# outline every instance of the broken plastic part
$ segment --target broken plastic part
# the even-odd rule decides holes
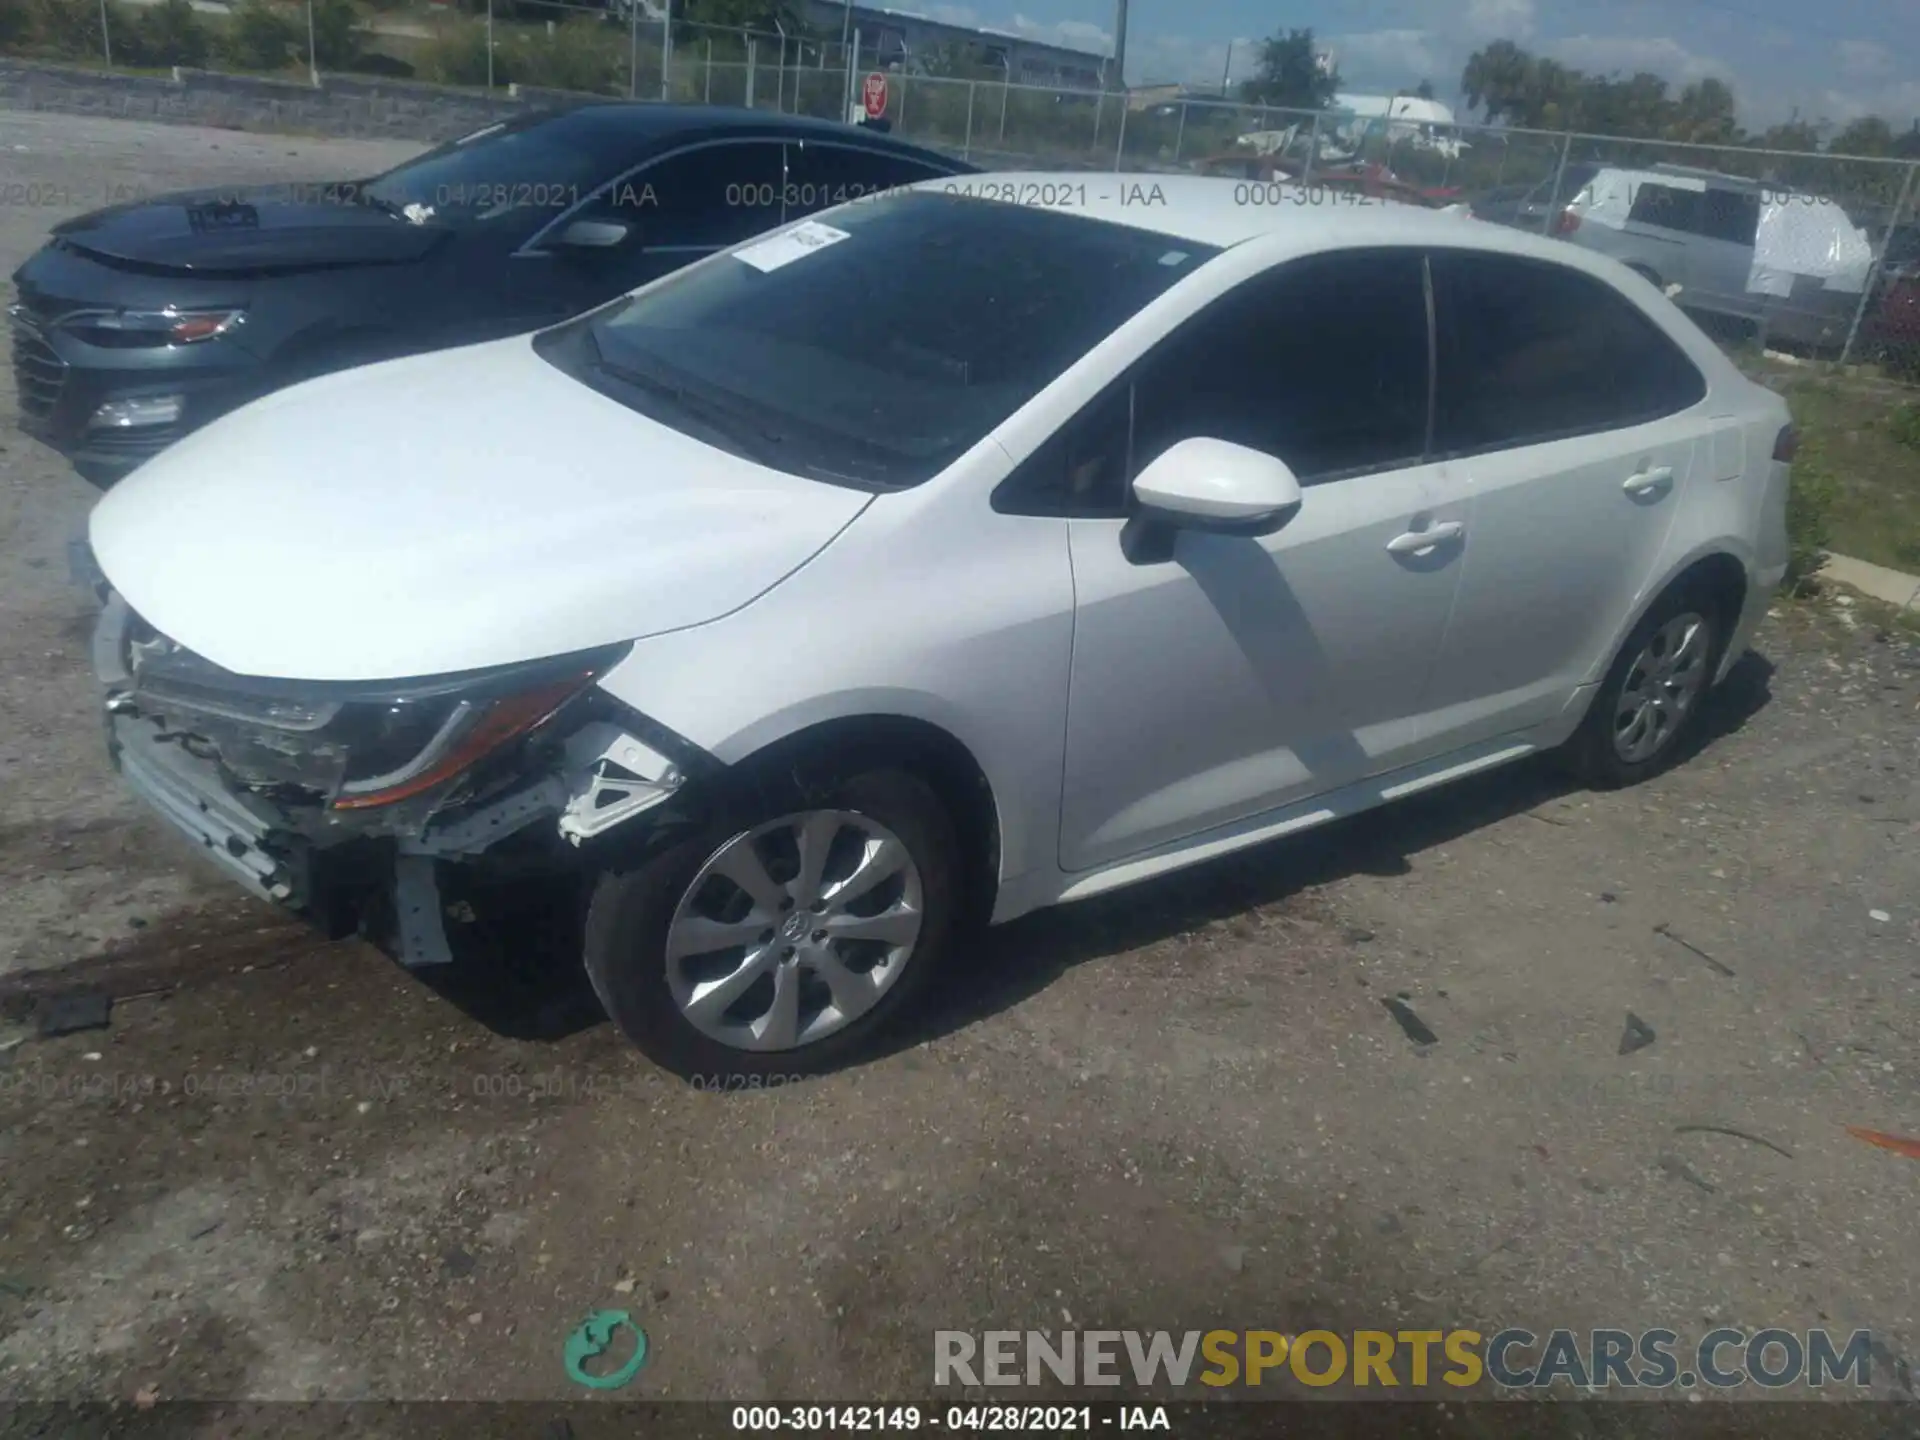
[[[685,782],[682,774],[671,761],[615,725],[597,721],[581,729],[565,746],[569,796],[558,821],[559,833],[576,846],[663,802]]]

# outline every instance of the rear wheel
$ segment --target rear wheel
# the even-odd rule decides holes
[[[817,1073],[854,1059],[913,1005],[945,957],[959,910],[959,845],[952,822],[933,791],[915,776],[899,770],[875,770],[832,783],[808,796],[772,799],[660,854],[601,876],[588,909],[585,969],[604,1006],[622,1032],[655,1062],[678,1074],[712,1082]]]
[[[1695,588],[1671,592],[1652,607],[1627,638],[1597,693],[1581,728],[1569,746],[1569,756],[1581,778],[1597,789],[1620,788],[1653,777],[1678,761],[1697,732],[1700,712],[1727,639],[1720,606]]]

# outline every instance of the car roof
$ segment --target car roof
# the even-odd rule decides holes
[[[577,104],[532,111],[517,119],[518,127],[553,126],[562,132],[626,143],[645,143],[682,138],[714,138],[734,134],[851,141],[865,147],[923,159],[959,171],[973,168],[951,155],[870,129],[828,120],[743,107],[675,104],[653,101],[589,100]]]
[[[1397,244],[1484,248],[1563,257],[1566,244],[1488,226],[1465,215],[1373,197],[1338,198],[1329,189],[1325,203],[1292,203],[1283,196],[1292,190],[1312,194],[1314,187],[1284,180],[1256,183],[1265,204],[1249,200],[1247,180],[1190,174],[1108,173],[1007,171],[922,182],[917,188],[997,203],[1033,205],[1223,249],[1274,234],[1297,238],[1302,249],[1339,248],[1353,244]],[[1509,234],[1521,243],[1508,245]]]
[[[1478,219],[1463,207],[1432,209],[1369,196],[1363,201],[1330,198],[1321,203],[1248,203],[1248,182],[1210,176],[1113,173],[1091,178],[1082,173],[992,172],[921,182],[914,189],[972,197],[979,202],[1035,205],[1225,250],[1246,243],[1270,247],[1275,261],[1325,251],[1379,247],[1418,247],[1430,250],[1464,250],[1536,260],[1585,273],[1617,289],[1634,278],[1625,265],[1597,251],[1529,231]],[[1720,350],[1702,336],[1699,346],[1687,344],[1697,363],[1710,366]],[[1273,189],[1312,190],[1290,181],[1256,186],[1264,193]]]

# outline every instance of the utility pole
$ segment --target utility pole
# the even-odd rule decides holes
[[[1116,88],[1125,90],[1125,65],[1129,0],[1115,0],[1116,6],[1115,33],[1113,59],[1113,83]]]

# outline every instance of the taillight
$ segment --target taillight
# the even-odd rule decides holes
[[[1561,235],[1571,234],[1580,227],[1580,219],[1571,208],[1562,210],[1556,221],[1554,228],[1554,233]]]
[[[1795,425],[1789,424],[1782,428],[1776,439],[1772,457],[1775,462],[1791,464],[1797,452],[1798,434]]]

